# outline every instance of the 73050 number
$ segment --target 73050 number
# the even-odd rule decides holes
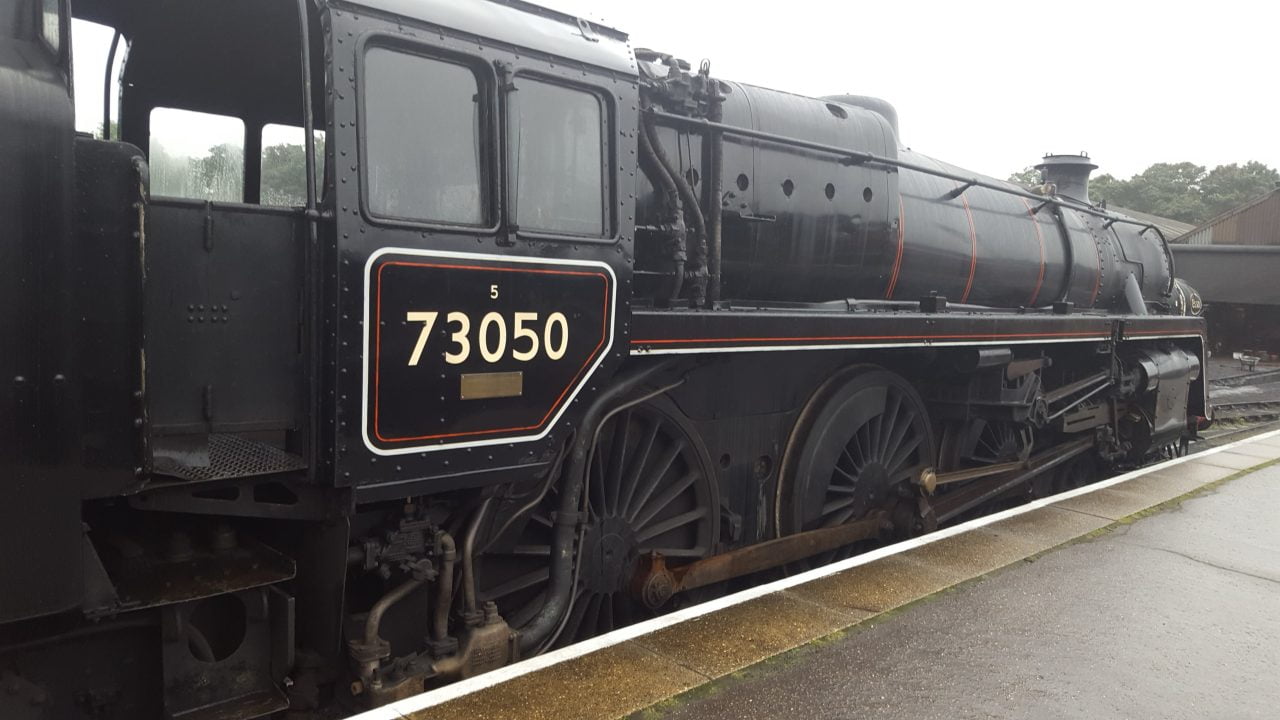
[[[509,344],[507,319],[500,312],[487,312],[479,322],[474,344],[471,337],[472,320],[465,312],[453,311],[445,316],[453,347],[444,353],[445,362],[452,365],[462,364],[470,358],[474,345],[485,362],[494,364],[508,355],[519,362],[530,362],[542,354],[554,362],[563,358],[568,348],[569,334],[567,318],[562,312],[548,314],[539,331],[539,314],[534,312],[515,312],[512,319]],[[408,311],[405,316],[408,323],[422,323],[421,331],[408,361],[409,366],[418,366],[441,312],[434,311]]]

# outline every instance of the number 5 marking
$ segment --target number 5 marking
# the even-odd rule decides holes
[[[490,288],[490,299],[497,299],[499,296],[499,290],[497,284],[493,284]]]
[[[424,324],[408,363],[409,366],[417,366],[434,325],[438,316],[439,312],[407,312],[406,316],[407,322],[420,322]]]

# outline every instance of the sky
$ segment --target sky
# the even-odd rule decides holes
[[[1076,0],[1070,3],[984,2],[785,0],[781,2],[689,0],[541,0],[545,5],[615,27],[631,34],[633,46],[654,48],[692,62],[710,59],[713,76],[808,95],[848,93],[883,97],[898,108],[902,142],[915,150],[980,173],[1002,177],[1036,163],[1043,154],[1089,152],[1101,172],[1127,178],[1154,163],[1188,161],[1209,167],[1255,160],[1280,168],[1280,95],[1277,91],[1275,29],[1280,26],[1280,3],[1222,0],[1213,3]],[[74,31],[78,104],[89,109],[77,121],[82,129],[93,130],[100,124],[103,68],[111,33],[77,22]]]

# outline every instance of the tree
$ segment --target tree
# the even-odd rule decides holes
[[[305,152],[302,145],[281,144],[264,148],[262,163],[261,202],[266,205],[304,205],[306,201],[306,167]]]
[[[190,159],[190,175],[201,184],[197,192],[186,197],[202,197],[214,200],[237,202],[243,199],[243,188],[244,158],[242,148],[229,144],[220,144],[209,149],[209,154],[204,157]]]
[[[1013,183],[1020,185],[1026,188],[1039,187],[1042,183],[1042,179],[1040,171],[1030,165],[1020,171],[1012,173],[1008,176],[1007,181]]]
[[[1280,172],[1256,161],[1251,161],[1242,166],[1236,164],[1222,165],[1215,168],[1206,175],[1201,183],[1201,189],[1207,214],[1212,217],[1244,204],[1271,191],[1280,181]]]
[[[1198,225],[1221,213],[1243,204],[1272,190],[1280,179],[1280,173],[1260,162],[1253,161],[1240,165],[1221,165],[1208,172],[1205,167],[1190,162],[1153,164],[1141,173],[1125,180],[1106,174],[1090,179],[1090,195],[1092,202],[1122,207]],[[1011,181],[1027,172],[1025,170],[1010,177]]]
[[[111,129],[111,139],[117,141],[121,139],[119,124],[117,121],[112,121],[110,125]],[[104,127],[102,123],[99,123],[95,132],[94,137],[98,139],[102,139],[105,137],[103,131]]]

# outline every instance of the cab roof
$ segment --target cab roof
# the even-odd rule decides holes
[[[415,20],[472,35],[555,55],[629,75],[637,75],[637,70],[627,35],[618,30],[520,0],[325,0],[333,8],[362,7]]]
[[[349,11],[367,10],[377,14],[388,14],[491,40],[561,57],[631,76],[638,74],[626,33],[520,0],[308,0],[314,5]],[[140,22],[163,6],[172,4],[171,0],[77,0],[74,7],[76,17],[114,27],[130,38]],[[268,0],[284,5],[295,6],[297,0]],[[259,3],[264,0],[238,0],[242,2]],[[219,0],[224,3],[237,0]]]

